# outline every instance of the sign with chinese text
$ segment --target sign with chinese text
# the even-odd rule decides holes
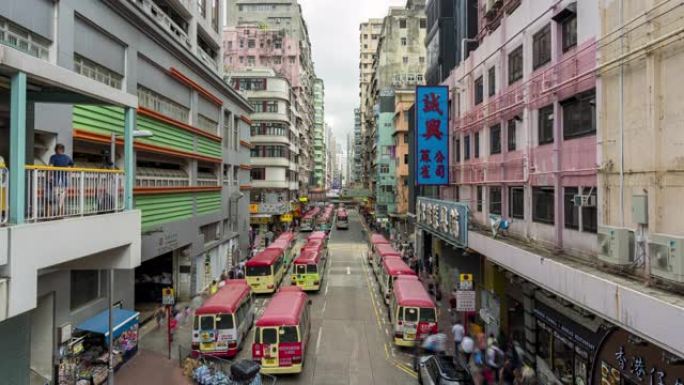
[[[449,183],[449,131],[448,86],[418,86],[416,90],[416,145],[415,168],[417,185],[445,185]]]
[[[250,203],[249,207],[249,211],[251,214],[255,214],[259,212],[259,204],[251,203]]]
[[[476,292],[472,290],[460,290],[456,292],[456,311],[463,312],[469,312],[476,311]]]
[[[289,223],[293,221],[293,215],[288,213],[289,214],[284,214],[280,216],[280,221],[283,223]]]
[[[468,209],[467,204],[459,202],[439,200],[421,197],[418,197],[416,208],[418,226],[427,231],[458,247],[465,248],[468,244]]]

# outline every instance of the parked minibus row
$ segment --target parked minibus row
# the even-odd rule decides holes
[[[372,234],[370,238],[368,256],[368,261],[377,281],[381,296],[388,307],[388,312],[393,329],[393,342],[399,346],[411,347],[431,333],[436,333],[438,330],[436,305],[414,271],[402,260],[401,254],[392,247],[387,239],[382,234]]]

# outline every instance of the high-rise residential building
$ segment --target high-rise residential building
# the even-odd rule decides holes
[[[415,90],[400,90],[395,91],[393,124],[394,130],[392,134],[394,149],[394,156],[395,186],[394,184],[395,203],[394,210],[388,213],[394,224],[400,228],[402,234],[413,234],[413,229],[412,225],[413,223],[408,215],[409,211],[409,174],[412,170],[409,161],[409,155],[410,149],[409,140],[409,136],[414,134],[409,129],[409,110],[415,101]]]
[[[9,162],[0,166],[0,363],[1,383],[28,384],[30,375],[44,383],[57,383],[56,368],[77,368],[68,353],[72,330],[108,308],[108,300],[125,310],[154,309],[161,304],[161,287],[173,287],[179,300],[190,300],[242,256],[248,256],[248,202],[240,192],[248,184],[250,104],[222,80],[220,1],[58,1],[28,0],[0,3],[0,81],[9,96],[0,100],[0,155]],[[62,156],[51,159],[52,152],[63,150],[73,161]],[[73,168],[56,170],[52,165],[69,166]]]
[[[440,186],[439,199],[418,198],[416,242],[420,258],[437,257],[444,291],[458,284],[458,274],[473,274],[473,286],[481,303],[478,315],[486,334],[503,332],[519,347],[524,360],[535,363],[539,383],[600,383],[606,380],[628,383],[644,359],[653,373],[663,370],[675,383],[684,373],[679,363],[684,355],[684,335],[672,332],[684,313],[681,298],[684,264],[679,245],[683,235],[678,213],[677,148],[678,87],[666,80],[675,77],[682,60],[680,41],[672,38],[681,30],[684,7],[680,2],[513,0],[479,2],[477,45],[442,84],[450,87],[451,186]],[[462,238],[461,226],[468,227],[467,239]],[[626,364],[625,356],[638,365]]]
[[[230,77],[231,85],[239,92],[248,99],[254,110],[251,116],[251,157],[250,161],[251,171],[250,210],[252,223],[262,225],[261,229],[265,232],[268,223],[290,223],[293,212],[292,201],[297,200],[299,188],[296,159],[299,152],[299,136],[296,131],[293,112],[291,87],[287,78],[277,75],[272,68],[255,67],[241,72],[231,72]]]
[[[360,181],[365,187],[370,188],[371,182],[371,168],[372,162],[370,150],[371,148],[368,142],[371,138],[367,119],[372,119],[372,106],[369,111],[368,106],[372,105],[369,100],[371,96],[369,92],[371,79],[373,72],[373,64],[376,58],[376,53],[382,27],[383,19],[379,18],[373,18],[360,24],[359,33],[360,56],[359,57],[359,95],[360,99],[359,114],[359,124],[360,141],[366,144],[363,151],[357,152],[360,156],[359,162],[361,163],[362,171],[359,175]]]
[[[285,77],[290,83],[293,95],[292,99],[295,128],[299,136],[300,151],[297,157],[297,171],[299,179],[299,194],[306,197],[308,187],[312,184],[314,160],[313,153],[314,111],[313,102],[313,88],[316,77],[314,71],[309,34],[300,6],[296,0],[280,0],[266,4],[261,0],[227,0],[227,26],[224,30],[223,58],[226,72],[241,71],[251,67],[266,67],[274,69],[277,75]]]
[[[375,199],[375,215],[378,222],[389,223],[389,213],[395,211],[395,199],[394,142],[392,136],[394,131],[395,91],[403,89],[414,89],[416,85],[424,84],[426,20],[424,0],[408,0],[405,7],[390,7],[388,14],[383,20],[375,57],[372,64],[373,70],[367,90],[364,121],[368,140],[365,141],[365,151],[370,157],[371,191]]]
[[[324,187],[326,191],[332,188],[333,182],[333,178],[334,170],[336,167],[336,161],[335,156],[337,143],[331,127],[326,123],[324,132],[325,136],[324,146],[325,158],[325,183]]]
[[[325,139],[325,111],[324,100],[325,94],[324,83],[322,79],[316,79],[314,83],[314,123],[313,146],[314,169],[313,176],[314,186],[317,188],[324,188],[326,179],[326,165],[327,153]]]
[[[365,172],[364,167],[365,147],[363,142],[362,123],[362,117],[360,108],[356,108],[354,111],[354,126],[352,147],[351,148],[354,156],[350,158],[354,160],[351,162],[352,172],[350,175],[350,182],[356,185],[362,185]]]

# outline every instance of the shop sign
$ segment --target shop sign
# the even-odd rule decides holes
[[[250,214],[254,214],[259,212],[259,204],[255,203],[251,203],[249,206],[249,210]]]
[[[256,216],[258,217],[252,216],[250,219],[250,224],[258,225],[265,224],[269,224],[271,221],[271,216]]]
[[[449,181],[449,125],[448,86],[417,86],[416,91],[416,143],[415,172],[417,185],[447,185]]]
[[[291,223],[293,220],[293,215],[291,214],[284,214],[280,216],[280,221],[284,223]]]
[[[594,377],[594,384],[609,385],[631,384],[638,385],[684,385],[684,358],[676,356],[622,329],[616,329],[606,338],[599,351]]]
[[[276,203],[261,203],[259,206],[259,213],[271,214],[276,215],[280,215],[286,213],[290,210],[289,203],[278,202]]]
[[[469,312],[476,311],[476,292],[473,290],[457,290],[456,293],[456,311],[463,312]]]
[[[416,209],[417,213],[417,224],[424,229],[442,238],[449,243],[462,248],[467,247],[468,221],[468,208],[467,204],[459,202],[439,200],[421,197],[418,197]]]
[[[179,247],[178,240],[178,233],[166,233],[161,236],[158,239],[156,251],[157,255],[163,254],[176,249]]]
[[[308,203],[309,200],[308,197],[304,196],[303,197],[299,197],[299,202],[304,203]]]
[[[162,304],[165,305],[173,305],[175,304],[175,300],[174,289],[172,288],[163,288],[162,291]]]

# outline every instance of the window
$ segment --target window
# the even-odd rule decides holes
[[[251,180],[265,180],[266,177],[265,172],[265,168],[253,168],[250,170],[250,174]]]
[[[100,272],[97,270],[70,270],[70,304],[71,310],[75,310],[100,297]]]
[[[227,329],[231,329],[234,327],[233,320],[233,315],[231,314],[220,314],[216,319],[216,329],[223,330]]]
[[[577,45],[577,17],[575,13],[561,22],[561,27],[562,51],[566,52]]]
[[[404,154],[404,164],[408,165],[407,164],[409,163],[409,156],[408,154]]]
[[[419,25],[421,29],[425,29],[426,27],[426,19],[422,18],[421,18],[419,22],[421,24]]]
[[[256,60],[255,56],[247,56],[247,65],[250,66],[254,66],[256,64]]]
[[[561,103],[562,108],[563,134],[563,139],[570,139],[587,135],[593,135],[596,131],[596,119],[595,96],[595,91],[592,91],[579,95],[562,102]]]
[[[495,67],[491,67],[488,71],[488,94],[489,96],[493,96],[496,92],[496,69]]]
[[[385,164],[381,164],[379,168],[379,173],[384,174],[388,174],[389,172],[389,165]]]
[[[408,64],[408,58],[409,60],[408,56],[404,56],[403,59],[403,64]]]
[[[482,211],[483,191],[483,187],[481,186],[477,186],[476,191],[477,196],[476,199],[476,211],[480,212]]]
[[[519,219],[524,219],[524,187],[509,187],[509,217]]]
[[[598,224],[598,211],[596,205],[593,207],[582,207],[581,211],[582,219],[582,231],[587,232],[596,233]],[[583,194],[592,196],[595,202],[597,200],[597,188],[584,187]]]
[[[249,39],[248,42],[248,48],[255,48],[256,44],[254,39]]]
[[[476,134],[475,132],[474,143],[474,158],[479,158],[480,152],[480,134],[478,131]]]
[[[153,91],[139,85],[137,92],[138,94],[139,106],[153,110],[161,114],[182,122],[184,123],[188,123],[189,117],[189,108],[179,104]]]
[[[470,136],[468,135],[464,137],[464,160],[469,160],[470,158]]]
[[[533,187],[533,221],[548,224],[554,224],[554,187]]]
[[[478,105],[483,102],[483,96],[484,92],[483,85],[483,77],[481,76],[475,80],[474,85],[474,101],[475,105]]]
[[[515,119],[512,119],[508,121],[507,125],[507,129],[508,151],[516,151],[517,149],[516,138],[516,129],[517,125]]]
[[[123,76],[111,70],[77,54],[74,54],[74,71],[82,75],[102,83],[116,89],[121,89]]]
[[[234,166],[233,169],[233,185],[237,186],[239,183],[239,168],[238,166]]]
[[[523,46],[519,46],[508,55],[508,81],[509,85],[519,80],[523,77]]]
[[[368,39],[368,34],[364,34],[363,37],[363,39]]]
[[[579,224],[580,220],[579,215],[579,208],[574,205],[574,196],[578,194],[578,187],[564,187],[564,210],[565,228],[579,230]]]
[[[553,129],[554,121],[553,109],[553,105],[548,105],[550,106],[543,107],[538,110],[538,141],[539,145],[550,143],[554,141]]]
[[[274,40],[274,48],[277,49],[282,49],[282,40]]]
[[[489,186],[489,213],[494,214],[501,215],[502,211],[502,204],[501,199],[502,201],[501,187]]]
[[[401,40],[401,45],[403,46],[407,46],[407,39],[406,37],[402,37]]]
[[[501,124],[496,124],[490,128],[490,155],[495,154],[500,154],[502,150],[501,149]]]
[[[274,56],[273,59],[273,63],[276,64],[281,64],[281,57],[279,56]]]
[[[460,153],[461,155],[460,140],[458,139],[457,138],[454,142],[455,156],[455,160],[456,162],[460,162]]]
[[[536,69],[541,66],[547,63],[551,60],[551,33],[550,24],[545,25],[540,31],[533,35],[533,69]]]
[[[407,27],[407,23],[406,19],[400,19],[399,23],[399,27],[402,29],[408,28]]]
[[[421,56],[419,58],[419,62],[420,64],[424,64],[425,62],[425,57]],[[421,79],[422,81],[422,77],[421,75]]]

